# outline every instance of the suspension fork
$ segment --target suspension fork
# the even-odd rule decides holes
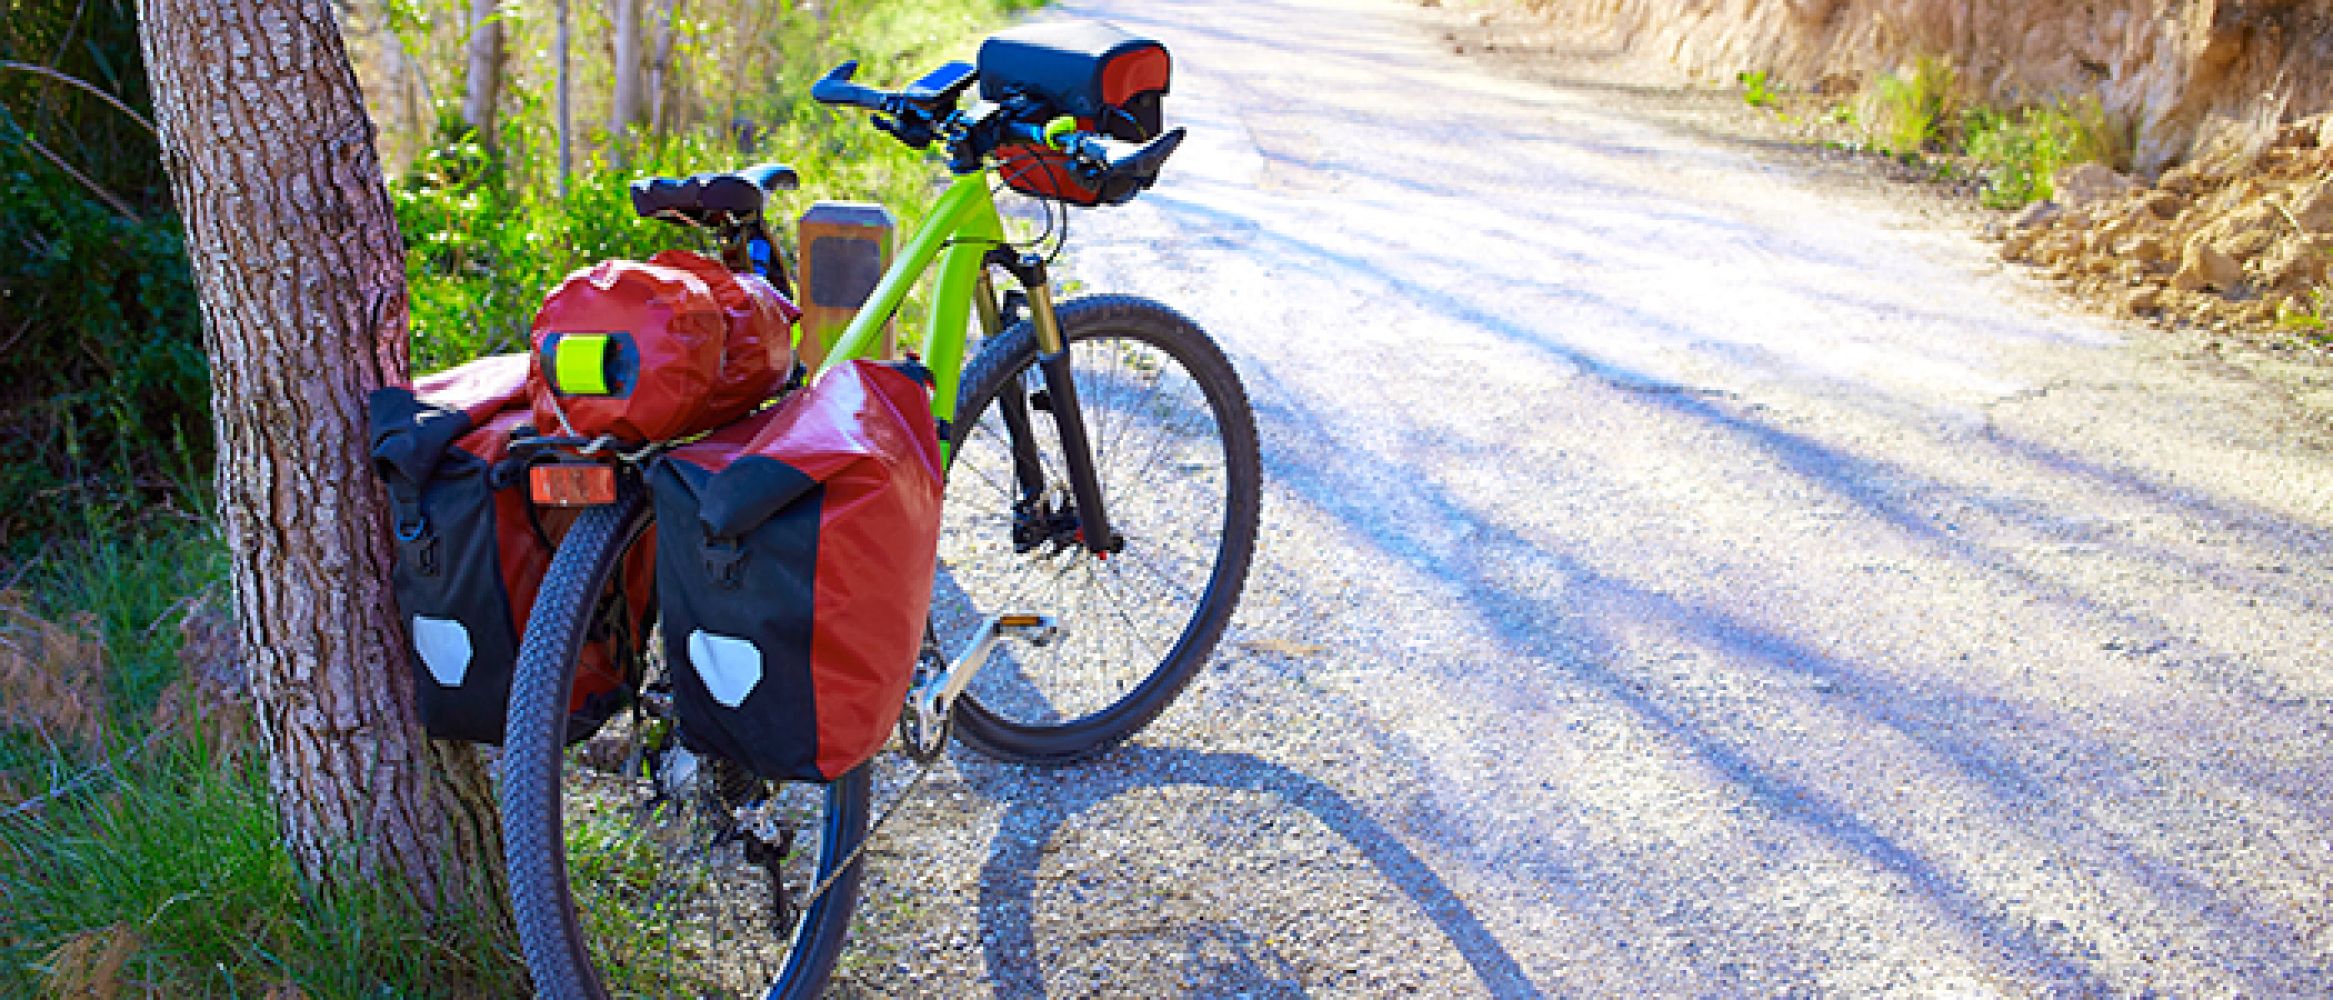
[[[1027,394],[1021,379],[1016,377],[1008,381],[996,399],[1007,428],[1015,478],[1020,495],[1017,513],[1025,515],[1040,509],[1046,484],[1029,415]],[[984,267],[976,281],[975,303],[984,336],[993,338],[1002,332],[1005,322],[991,275]]]
[[[1012,274],[1024,290],[1034,333],[1050,411],[1061,441],[1083,547],[1094,554],[1106,556],[1123,549],[1123,539],[1115,532],[1107,513],[1096,464],[1075,385],[1069,348],[1060,328],[1050,290],[1048,270],[1043,259],[1035,254],[1016,255],[1000,247],[987,260]],[[1044,481],[1025,393],[1016,379],[1001,395],[999,405],[1012,439],[1016,479],[1026,503],[1041,500]],[[980,279],[979,310],[985,331],[992,335],[1003,326],[993,286],[984,268]]]

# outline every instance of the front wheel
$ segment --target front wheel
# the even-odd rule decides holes
[[[1046,647],[1017,644],[997,650],[956,707],[956,735],[972,749],[1000,759],[1045,765],[1073,762],[1113,748],[1155,718],[1192,680],[1222,636],[1243,588],[1257,533],[1261,476],[1255,427],[1245,391],[1225,354],[1196,324],[1163,304],[1126,296],[1096,296],[1061,304],[1057,311],[1109,521],[1124,548],[1097,556],[1086,547],[1032,326],[1024,319],[987,341],[966,371],[960,391],[932,615],[942,649],[958,649],[991,614],[1031,611],[1056,617],[1064,634]]]
[[[693,754],[679,740],[654,643],[638,703],[577,747],[565,746],[569,694],[580,650],[624,551],[641,537],[649,517],[641,487],[628,481],[617,504],[586,510],[561,541],[528,621],[510,693],[500,792],[514,918],[537,995],[554,1000],[596,1000],[608,997],[815,997],[842,950],[863,863],[852,858],[869,822],[868,764],[827,785],[763,782],[719,757]]]

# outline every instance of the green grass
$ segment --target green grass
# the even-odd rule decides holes
[[[2295,301],[2280,303],[2276,327],[2286,332],[2306,334],[2322,340],[2333,327],[2333,289],[2320,287],[2310,290],[2305,305]]]
[[[1744,103],[1752,108],[1762,108],[1775,106],[1779,99],[1773,87],[1769,72],[1764,70],[1738,72],[1737,81],[1741,87],[1741,96]]]
[[[216,753],[196,740],[176,741],[119,767],[116,779],[27,814],[0,820],[0,877],[11,918],[0,924],[0,994],[26,997],[77,978],[59,958],[76,944],[126,933],[129,957],[114,977],[125,996],[254,997],[287,983],[316,998],[519,995],[518,963],[487,922],[459,916],[432,924],[401,898],[382,890],[317,897],[304,890],[280,844],[263,768],[256,753]]]

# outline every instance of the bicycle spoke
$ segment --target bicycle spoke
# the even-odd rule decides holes
[[[942,557],[956,593],[937,603],[963,636],[989,613],[1024,610],[1053,615],[1064,623],[1065,636],[1050,647],[1007,646],[972,685],[974,701],[1023,726],[1060,727],[1092,718],[1122,703],[1172,656],[1207,598],[1206,580],[1227,542],[1223,517],[1230,463],[1212,398],[1179,356],[1146,339],[1112,332],[1081,337],[1071,330],[1071,360],[1096,475],[1113,524],[1128,544],[1104,561],[1074,545],[1054,553],[1044,541],[1032,552],[1007,555],[1012,528],[995,508],[996,445],[960,456],[977,470],[949,498],[950,529]],[[1068,492],[1058,436],[1040,432],[1037,443],[1051,498]],[[984,432],[995,425],[995,388],[965,404]],[[1032,353],[1017,376],[1035,370]],[[988,505],[979,516],[961,507]]]

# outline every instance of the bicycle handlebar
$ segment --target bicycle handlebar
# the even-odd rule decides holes
[[[957,93],[971,80],[971,67],[958,62],[935,72],[935,76],[955,70],[932,94],[894,93],[852,82],[859,64],[852,59],[839,64],[812,85],[811,99],[827,105],[858,107],[877,112],[875,126],[918,149],[945,135],[952,144],[970,134],[976,134],[968,153],[960,153],[968,164],[976,164],[990,153],[1001,137],[1004,143],[1025,143],[1063,152],[1075,164],[1094,175],[1125,176],[1139,179],[1145,187],[1187,134],[1179,126],[1141,143],[1120,140],[1102,133],[1076,129],[1073,118],[1053,117],[1046,121],[1014,120],[973,127],[961,113],[951,110]],[[1015,116],[1037,109],[1008,105]]]
[[[898,96],[871,87],[850,82],[858,67],[857,60],[849,60],[840,64],[813,84],[811,92],[812,99],[822,104],[852,106],[887,112],[896,111]]]

